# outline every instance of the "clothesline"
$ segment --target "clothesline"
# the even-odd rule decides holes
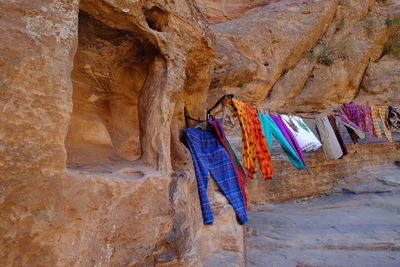
[[[257,162],[262,176],[266,179],[272,178],[273,172],[270,151],[272,151],[272,136],[280,144],[293,166],[300,170],[305,170],[309,172],[304,159],[303,151],[308,152],[317,150],[322,146],[326,159],[334,160],[339,159],[349,154],[336,124],[341,124],[346,128],[354,143],[368,135],[374,138],[380,137],[382,133],[378,121],[381,120],[384,132],[388,140],[392,141],[391,131],[400,131],[400,106],[373,106],[350,104],[344,104],[337,108],[330,105],[333,109],[332,114],[328,115],[324,114],[315,118],[319,140],[300,116],[279,114],[275,115],[240,101],[232,95],[224,95],[208,110],[206,120],[195,119],[185,114],[186,118],[199,122],[207,122],[207,130],[190,127],[183,131],[193,160],[197,181],[203,217],[205,224],[212,224],[213,217],[207,194],[207,186],[210,173],[233,207],[241,224],[246,223],[247,219],[246,209],[247,205],[246,187],[246,169],[248,178],[252,179],[257,170]],[[210,114],[227,96],[239,122],[242,138],[243,168],[227,138],[219,121]]]
[[[365,139],[366,133],[373,138],[378,138],[382,137],[379,125],[378,120],[382,120],[383,129],[388,140],[393,140],[389,126],[393,130],[400,129],[400,112],[393,107],[383,106],[372,106],[352,104],[342,104],[339,108],[329,104],[332,109],[331,114],[322,114],[318,117],[300,116],[296,116],[291,114],[283,115],[278,110],[278,116],[276,117],[270,113],[270,109],[259,109],[251,105],[239,101],[237,96],[230,94],[228,95],[223,95],[211,108],[207,110],[207,118],[203,120],[193,118],[185,113],[186,118],[202,123],[214,118],[210,113],[226,98],[230,98],[229,102],[238,114],[242,113],[243,117],[250,116],[261,117],[256,120],[267,120],[273,118],[275,124],[286,124],[286,126],[294,130],[293,134],[296,135],[297,129],[293,120],[297,120],[298,125],[306,129],[307,127],[301,118],[315,120],[317,125],[317,130],[323,131],[318,133],[321,139],[326,139],[327,145],[323,146],[326,158],[329,159],[336,159],[348,154],[337,126],[336,123],[342,124],[347,130],[353,142],[357,144],[359,139]],[[239,120],[242,131],[242,138],[246,133],[244,123],[239,116]],[[329,139],[328,136],[336,135],[336,140]],[[267,115],[271,118],[262,118],[261,114]],[[388,112],[393,117],[389,121]],[[237,108],[243,103],[246,107]],[[246,139],[250,138],[248,133]],[[284,127],[280,127],[282,132]],[[242,147],[246,147],[245,143]],[[273,128],[273,125],[268,126]]]
[[[235,97],[237,98],[238,97],[232,94],[226,94],[219,98],[212,107],[208,109],[206,114],[206,119],[202,120],[200,119],[196,119],[186,114],[186,110],[185,112],[185,116],[186,118],[200,123],[207,122],[207,121],[211,116],[211,112],[220,105],[225,98],[227,98],[231,99]],[[307,119],[316,119],[316,117],[297,115],[296,116]],[[279,115],[281,115],[281,111],[277,111],[275,112]],[[289,111],[288,115],[293,115],[293,113]],[[334,110],[336,109],[334,106],[330,105]],[[272,112],[271,111],[269,108],[268,113]]]

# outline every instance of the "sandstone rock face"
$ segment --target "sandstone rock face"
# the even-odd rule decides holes
[[[377,104],[388,103],[400,103],[400,72],[399,59],[389,55],[384,55],[381,59],[376,62],[371,62],[368,67],[364,76],[361,86],[360,94],[358,96],[356,100],[361,103]]]
[[[392,68],[389,73],[390,64],[379,61],[385,44],[393,34],[399,32],[397,24],[388,23],[387,19],[397,18],[400,14],[399,1],[392,1],[386,3],[371,1],[292,1],[284,0],[269,3],[249,14],[213,25],[211,28],[216,36],[217,46],[213,80],[210,87],[209,100],[210,105],[221,95],[228,93],[239,95],[244,100],[275,110],[294,112],[311,112],[317,110],[329,110],[329,104],[335,105],[350,102],[359,94],[360,86],[368,92],[374,89],[368,89],[373,70],[373,64],[381,64],[380,75],[392,85],[385,86],[390,93],[380,95],[380,103],[399,104],[397,98],[391,98],[398,93],[397,81],[393,77],[396,73]],[[366,103],[368,97],[358,99],[359,103]],[[367,80],[362,82],[364,76]]]
[[[230,1],[218,0],[219,1],[211,0],[199,0],[195,2],[197,2],[199,7],[202,12],[206,17],[210,24],[214,24],[231,20],[245,15],[246,14],[250,14],[256,11],[263,6],[264,6],[274,1],[268,0],[234,0]]]
[[[263,7],[253,14],[212,26],[213,31],[217,38],[217,51],[214,77],[211,86],[210,96],[232,93],[242,96],[245,100],[256,103],[266,99],[273,85],[281,75],[284,69],[294,68],[295,63],[303,57],[324,32],[335,13],[336,1],[303,2],[291,1],[280,1]]]
[[[0,265],[8,266],[201,266],[201,243],[193,241],[201,226],[201,215],[195,192],[190,191],[195,185],[192,172],[181,178],[173,172],[171,164],[171,144],[178,145],[177,136],[171,137],[171,130],[178,131],[179,123],[183,124],[183,109],[196,115],[205,99],[211,75],[213,52],[213,39],[201,15],[193,4],[185,1],[144,3],[128,1],[1,1],[1,16],[0,20],[2,41],[0,54],[2,82],[0,111],[1,137],[1,221],[0,226],[1,248]],[[173,190],[180,179],[185,181],[178,191]],[[186,209],[178,205],[179,201],[188,201]],[[188,98],[195,91],[196,101]]]
[[[159,170],[168,172],[171,166],[170,151],[171,134],[170,125],[176,111],[182,113],[184,108],[191,114],[196,114],[206,95],[207,86],[211,77],[211,63],[213,56],[213,38],[207,28],[201,15],[194,6],[185,1],[173,3],[152,3],[101,1],[84,1],[80,2],[81,15],[80,40],[76,56],[77,64],[73,71],[73,80],[77,86],[75,101],[80,101],[82,97],[89,99],[90,104],[97,112],[91,112],[83,105],[74,111],[78,122],[88,116],[98,116],[97,128],[106,128],[117,155],[132,160],[141,156],[144,162]],[[188,92],[196,91],[199,102],[186,101]],[[182,110],[175,109],[178,100],[183,102]],[[111,142],[106,140],[97,140],[101,146]],[[100,65],[95,56],[91,56],[96,50]],[[92,93],[81,86],[91,87]],[[79,140],[84,139],[79,136],[75,136]],[[91,135],[89,130],[86,134]]]
[[[383,165],[391,162],[399,157],[400,153],[400,146],[393,144],[374,144],[352,145],[348,145],[349,154],[340,160],[326,160],[321,150],[306,155],[305,159],[307,166],[314,174],[310,175],[306,172],[295,169],[287,159],[281,154],[277,154],[273,156],[274,178],[265,182],[261,176],[249,181],[248,190],[251,202],[255,204],[260,204],[293,198],[318,194],[327,192],[332,186],[338,183],[339,179],[353,174],[366,168]]]
[[[397,23],[387,23],[400,15],[400,1],[328,0],[271,0],[241,1],[182,0],[168,1],[86,0],[10,1],[0,0],[0,79],[2,87],[0,96],[0,266],[245,266],[244,228],[236,222],[235,213],[211,178],[209,186],[209,195],[215,218],[214,226],[203,226],[191,157],[182,142],[181,130],[194,122],[185,120],[185,114],[202,119],[206,108],[224,93],[238,94],[243,100],[276,110],[309,113],[328,109],[326,105],[352,101],[371,104],[399,103],[398,58],[389,53],[383,54],[385,44],[396,38],[399,28]],[[255,178],[248,186],[250,201],[254,204],[325,192],[340,178],[358,171],[360,165],[367,167],[385,163],[399,157],[398,143],[352,146],[346,161],[324,161],[321,151],[306,157],[314,176],[297,172],[279,153],[274,155],[275,178],[270,181]],[[235,149],[240,151],[240,138],[237,123],[226,129]]]

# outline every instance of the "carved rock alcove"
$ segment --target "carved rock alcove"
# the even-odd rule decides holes
[[[105,164],[111,161],[136,160],[141,156],[138,105],[138,97],[147,75],[147,66],[156,50],[149,44],[144,37],[120,30],[111,28],[81,10],[79,17],[79,38],[77,51],[74,60],[74,65],[72,74],[73,88],[73,111],[66,140],[66,144],[68,156],[67,165],[72,168],[90,164]]]
[[[201,227],[200,213],[193,175],[189,172],[179,176],[172,173],[171,162],[171,144],[185,151],[176,134],[183,125],[183,110],[194,116],[202,110],[211,76],[213,53],[213,39],[204,20],[193,3],[185,1],[116,1],[112,0],[50,1],[24,1],[1,2],[3,12],[0,21],[2,27],[1,62],[6,67],[2,74],[4,90],[0,92],[1,134],[1,185],[0,234],[1,266],[178,266],[199,266],[201,255],[195,246],[196,234]]]
[[[147,123],[146,116],[151,113],[151,107],[147,106],[151,99],[156,97],[156,87],[162,87],[163,76],[165,76],[166,62],[157,50],[144,35],[138,34],[139,30],[129,31],[111,27],[84,11],[80,10],[79,15],[78,34],[79,40],[72,73],[73,93],[73,110],[66,139],[67,159],[67,167],[92,171],[109,172],[117,165],[125,165],[141,158],[144,149],[141,143],[141,135],[144,139]],[[139,116],[144,121],[140,125]],[[138,99],[142,100],[140,105]]]

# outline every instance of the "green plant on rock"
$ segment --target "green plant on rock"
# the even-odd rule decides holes
[[[374,18],[370,18],[366,20],[366,26],[369,28],[373,28],[376,24],[376,19]]]
[[[319,55],[317,62],[324,65],[329,66],[335,63],[336,60],[340,59],[344,60],[348,58],[350,54],[349,53],[352,49],[354,45],[354,40],[352,36],[348,34],[345,38],[338,40],[336,40],[329,44],[324,46],[323,50],[322,51]]]
[[[311,49],[307,55],[307,58],[311,60],[316,60],[314,59],[318,58],[318,54],[313,50],[315,49]]]
[[[391,55],[399,59],[400,59],[400,35],[399,37],[393,40],[390,40],[385,44],[383,53]]]
[[[347,52],[353,47],[354,43],[354,39],[350,36],[347,37],[339,41],[335,46],[336,53],[338,57],[344,59],[346,58],[348,54]]]
[[[246,85],[243,83],[239,83],[238,82],[237,87],[242,88]]]
[[[385,20],[385,24],[388,26],[391,26],[392,25],[400,22],[400,16],[398,17],[392,18],[388,18]]]
[[[345,22],[346,21],[342,20],[341,21],[337,23],[336,27],[336,31],[338,31],[344,28],[345,26]]]
[[[332,65],[335,61],[335,56],[332,50],[330,49],[324,49],[318,59],[318,63],[328,66]]]
[[[326,45],[327,43],[327,41],[325,37],[323,37],[321,38],[317,41],[318,46],[319,45]]]
[[[378,3],[385,4],[389,4],[389,0],[377,0]]]

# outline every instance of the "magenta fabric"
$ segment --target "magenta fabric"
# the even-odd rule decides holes
[[[362,122],[364,132],[369,134],[370,137],[377,138],[373,124],[372,114],[371,109],[371,107],[367,105],[359,105],[358,110],[359,108],[359,112],[360,118]]]
[[[365,105],[349,104],[345,104],[345,106],[351,121],[359,127],[364,133],[368,133],[370,137],[376,138],[377,136],[374,129],[372,117],[371,110],[370,106]]]
[[[343,106],[345,106],[351,121],[360,128],[363,129],[360,126],[360,124],[359,119],[360,121],[358,105],[354,104],[346,104]]]
[[[344,125],[348,132],[354,144],[358,143],[359,138],[360,139],[364,139],[365,138],[365,134],[362,129],[360,129],[358,125],[353,122],[351,118],[350,113],[347,109],[346,105],[342,105],[336,112],[335,115],[337,120]]]

